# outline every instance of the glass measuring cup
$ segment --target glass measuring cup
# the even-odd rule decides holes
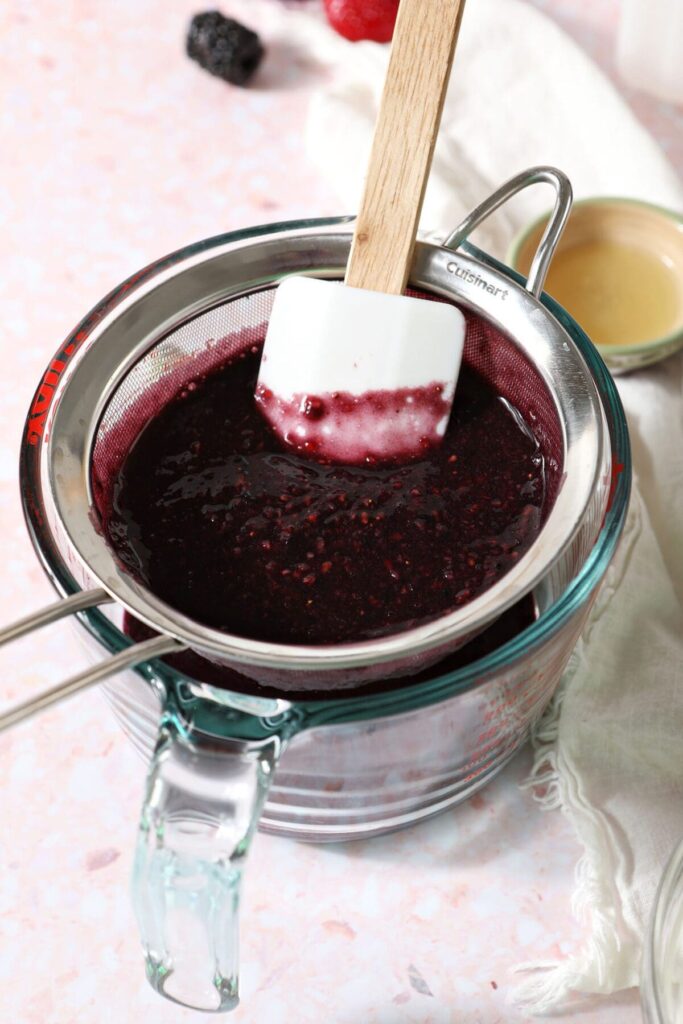
[[[236,914],[240,876],[253,832],[271,786],[264,824],[271,829],[308,838],[343,838],[400,826],[464,798],[485,782],[514,752],[547,702],[574,643],[622,527],[629,482],[628,444],[618,399],[600,361],[578,329],[551,303],[534,303],[533,310],[547,331],[559,323],[561,344],[575,344],[596,383],[606,427],[606,451],[593,502],[569,548],[535,590],[541,614],[535,624],[482,662],[423,683],[361,698],[301,701],[228,693],[176,672],[161,662],[144,663],[111,688],[120,708],[133,697],[129,722],[138,718],[144,679],[152,683],[163,708],[143,813],[136,869],[135,895],[151,983],[166,996],[203,1009],[229,1009],[237,997]],[[73,594],[92,585],[87,566],[78,560],[58,532],[39,474],[42,435],[24,450],[22,474],[28,521],[38,553],[61,594]],[[347,222],[335,220],[257,229],[204,242],[145,270],[148,280],[175,262],[197,263],[222,247],[275,248],[295,233],[306,240],[309,261],[317,258],[328,238],[338,238]],[[456,265],[474,278],[459,277],[459,301],[481,308],[478,279],[495,289],[522,290],[502,268],[472,251],[459,250]],[[128,641],[120,628],[120,608],[83,610],[82,622],[100,644],[113,651],[125,651]],[[129,283],[99,306],[80,330],[86,332],[132,288]],[[419,267],[431,255],[425,246],[418,252],[415,284],[425,286]]]

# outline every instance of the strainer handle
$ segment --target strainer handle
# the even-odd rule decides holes
[[[198,737],[168,712],[163,719],[148,777],[133,874],[133,902],[145,954],[147,978],[155,990],[173,1002],[198,1010],[224,1013],[238,1004],[238,919],[242,873],[250,845],[284,741],[278,733],[261,739]]]
[[[162,635],[128,647],[114,656],[104,660],[94,667],[77,674],[34,696],[0,714],[0,733],[39,712],[129,667],[166,654],[183,650],[185,646],[169,636]]]
[[[533,259],[525,288],[536,298],[540,296],[552,258],[565,226],[571,210],[573,195],[570,182],[564,173],[554,167],[540,166],[524,171],[510,179],[472,211],[448,237],[443,244],[446,248],[456,250],[476,227],[510,198],[530,185],[541,183],[549,183],[554,187],[556,195],[554,208]]]
[[[58,600],[0,630],[0,647],[42,627],[55,622],[66,616],[112,601],[111,597],[104,589],[95,589],[87,591],[79,591],[68,598]]]
[[[186,645],[164,634],[128,647],[93,667],[79,673],[0,713],[0,732],[20,723],[35,714],[127,668],[163,655],[184,650]],[[0,631],[0,647],[45,626],[87,609],[111,602],[112,598],[104,589],[97,588],[87,591],[80,591],[67,598],[61,599],[19,620]]]

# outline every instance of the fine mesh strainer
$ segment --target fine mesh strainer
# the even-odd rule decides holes
[[[116,471],[144,423],[190,380],[263,340],[277,281],[293,272],[340,279],[348,256],[350,233],[320,233],[319,228],[285,230],[260,242],[257,232],[246,232],[243,245],[208,242],[142,272],[98,306],[52,364],[38,391],[27,425],[27,446],[36,450],[44,516],[70,570],[84,591],[0,633],[0,644],[71,612],[114,600],[161,635],[134,647],[0,717],[2,728],[60,697],[132,664],[189,647],[210,660],[233,667],[260,686],[277,691],[354,687],[374,680],[412,675],[443,658],[507,609],[562,563],[562,577],[570,578],[591,547],[605,512],[604,489],[595,485],[611,471],[601,405],[592,376],[569,336],[538,300],[547,268],[571,206],[571,187],[560,171],[539,168],[512,179],[466,219],[443,246],[419,243],[410,282],[415,292],[458,303],[469,316],[464,361],[480,372],[531,423],[545,458],[549,482],[543,530],[529,550],[501,580],[466,606],[413,629],[365,642],[323,646],[272,644],[223,633],[195,622],[160,600],[122,566],[104,538],[101,526]],[[526,290],[456,249],[479,222],[519,189],[538,180],[553,183],[557,193],[555,209],[531,271]]]

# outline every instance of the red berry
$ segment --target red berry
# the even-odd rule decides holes
[[[323,0],[329,22],[339,34],[352,41],[369,40],[383,43],[391,40],[398,10],[399,0]]]

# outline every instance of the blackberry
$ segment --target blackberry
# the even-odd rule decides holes
[[[187,55],[211,74],[221,78],[235,85],[244,85],[257,69],[265,52],[257,34],[234,20],[224,16],[218,11],[208,11],[194,16],[189,27],[186,46]]]

